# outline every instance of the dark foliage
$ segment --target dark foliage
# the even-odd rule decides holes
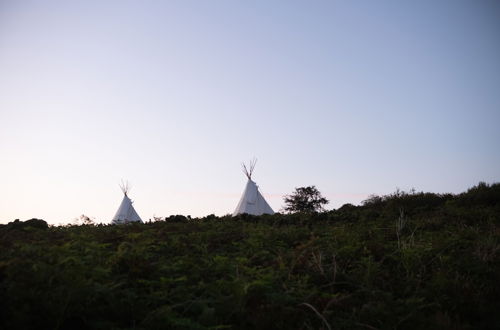
[[[19,218],[12,222],[10,222],[6,225],[0,225],[0,228],[5,229],[3,230],[22,229],[34,228],[41,229],[47,229],[48,225],[46,221],[39,219],[34,218],[29,220],[24,221],[20,221]]]
[[[330,202],[322,196],[318,189],[314,186],[309,186],[307,187],[303,187],[295,188],[295,190],[292,194],[284,196],[284,200],[285,204],[284,208],[285,212],[294,213],[298,212],[311,213],[324,211],[324,206]]]
[[[314,214],[278,214],[259,217],[243,215],[234,218],[209,216],[199,219],[176,215],[157,222],[116,226],[94,225],[47,227],[41,220],[9,223],[0,227],[0,329],[328,329],[500,329],[500,283],[500,232],[499,185],[480,185],[458,196],[400,192],[365,202],[363,206],[345,205],[337,210]]]

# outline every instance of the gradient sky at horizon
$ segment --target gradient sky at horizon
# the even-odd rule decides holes
[[[276,212],[282,207],[282,196],[300,186],[315,185],[331,202],[328,208],[336,208],[345,203],[358,203],[371,194],[389,194],[397,189],[459,193],[481,181],[498,182],[500,178],[500,2],[490,1],[213,1],[0,1],[0,223],[37,217],[54,224],[67,223],[82,214],[109,223],[122,198],[118,185],[122,178],[132,183],[131,197],[142,219],[175,214],[198,216],[232,213],[246,184],[239,163],[258,157],[254,178]]]

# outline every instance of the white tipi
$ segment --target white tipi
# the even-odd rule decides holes
[[[122,183],[120,186],[124,194],[123,199],[115,215],[112,220],[112,224],[123,224],[133,222],[138,222],[142,223],[143,222],[135,210],[132,204],[132,200],[128,197],[127,193],[129,192],[130,188],[128,183]]]
[[[259,191],[256,184],[251,178],[256,162],[256,158],[250,162],[248,169],[244,163],[243,165],[243,171],[248,179],[245,189],[241,198],[232,216],[245,213],[253,215],[274,214],[274,212],[262,195]]]

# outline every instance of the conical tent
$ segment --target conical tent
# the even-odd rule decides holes
[[[256,160],[252,160],[248,169],[244,164],[243,167],[243,171],[248,179],[245,189],[241,198],[237,206],[235,211],[233,212],[233,216],[245,213],[253,215],[274,214],[274,212],[262,195],[259,191],[256,184],[251,178],[256,162]]]
[[[121,187],[124,194],[123,199],[115,215],[112,220],[112,224],[123,224],[133,222],[143,222],[142,220],[135,210],[132,204],[133,204],[132,200],[127,195],[129,188],[128,184],[124,184],[122,183]]]

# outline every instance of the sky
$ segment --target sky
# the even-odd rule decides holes
[[[500,181],[500,3],[496,1],[427,0],[415,1],[188,1],[0,1],[0,224],[19,219],[42,218],[52,224],[70,223],[82,214],[109,224],[123,197],[118,185],[122,179],[130,181],[135,209],[144,220],[177,214],[196,216],[232,214],[246,183],[240,164],[254,157],[258,159],[253,178],[275,212],[283,208],[283,195],[292,193],[295,187],[315,185],[330,202],[326,209],[338,208],[345,203],[358,204],[370,194],[390,194],[397,189],[459,194],[481,181],[491,183]]]

